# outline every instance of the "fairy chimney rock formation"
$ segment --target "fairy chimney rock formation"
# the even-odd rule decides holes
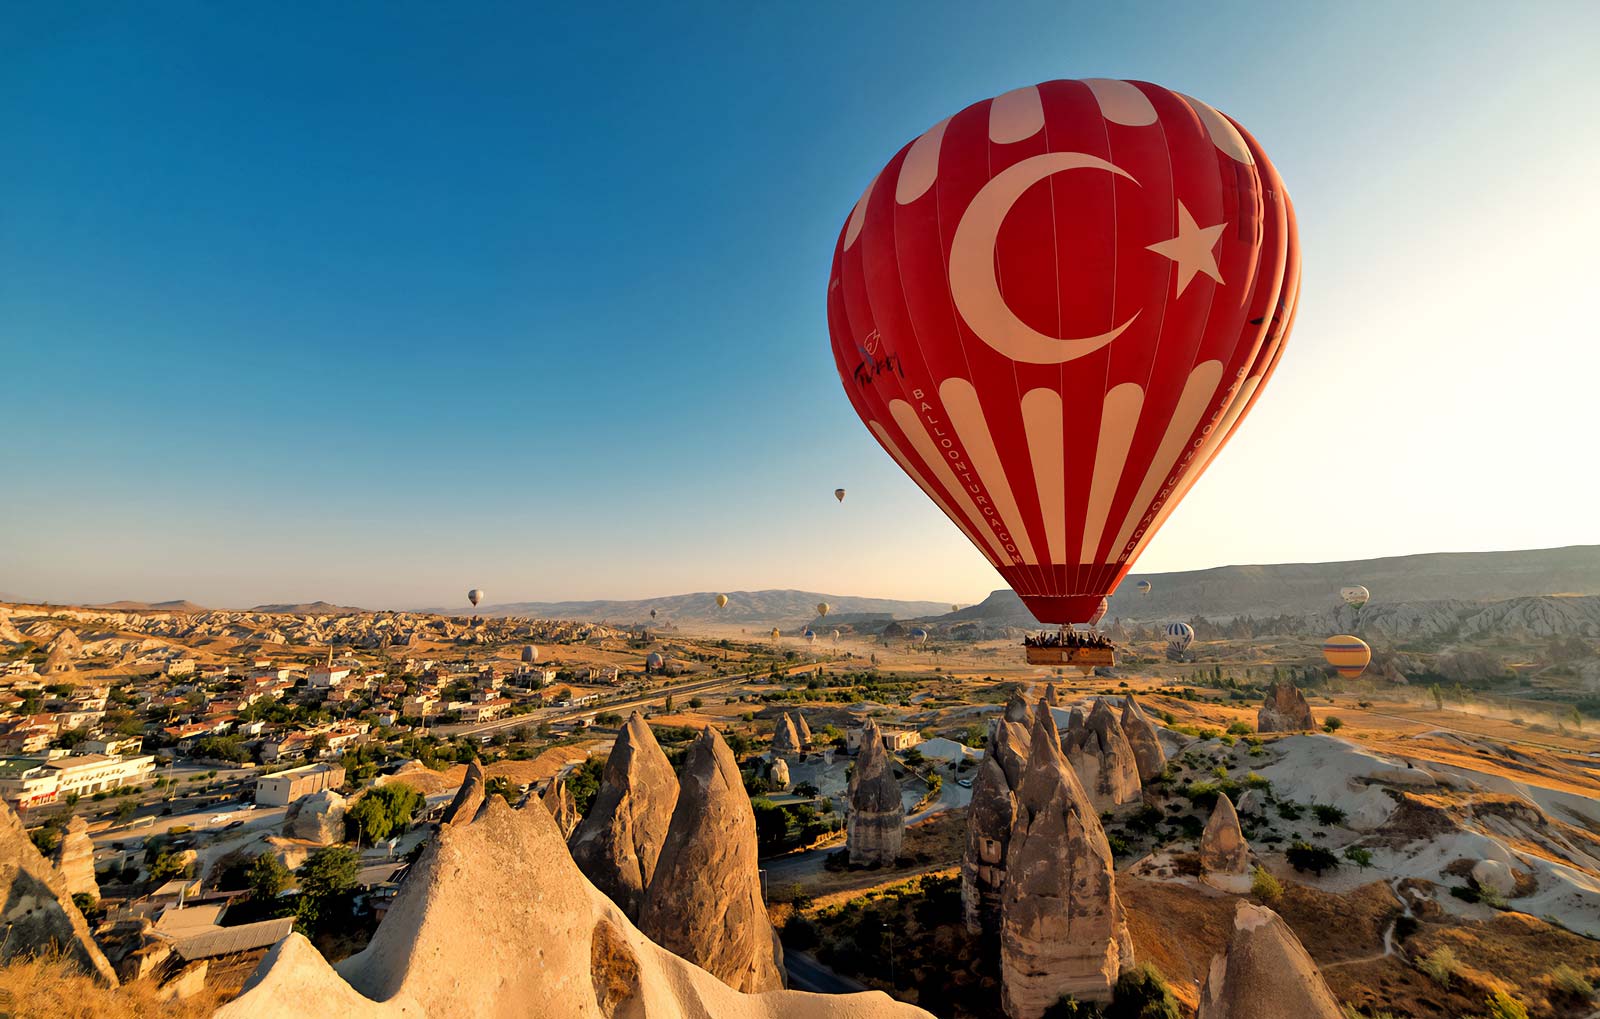
[[[1207,872],[1230,875],[1242,875],[1247,871],[1249,864],[1249,846],[1242,833],[1238,817],[1231,801],[1225,793],[1219,793],[1216,803],[1203,832],[1200,843],[1200,854],[1202,869]]]
[[[52,856],[52,863],[65,882],[69,895],[85,894],[98,901],[100,893],[95,874],[93,857],[94,849],[88,834],[88,823],[80,816],[74,815],[70,820],[65,831]]]
[[[675,808],[654,875],[643,897],[638,927],[657,944],[698,965],[737,990],[753,993],[783,988],[782,950],[767,915],[759,883],[755,818],[733,754],[716,731],[708,726],[687,753]]]
[[[1025,699],[1019,691],[1013,690],[1005,705],[1003,717],[1008,721],[1026,725],[1031,724],[1031,711]]]
[[[1069,713],[1067,729],[1064,735],[1064,746],[1068,747],[1082,740],[1085,727],[1085,716],[1079,707],[1074,706]]]
[[[776,721],[771,747],[771,751],[774,755],[791,756],[798,756],[801,751],[801,742],[798,732],[790,715],[786,713],[779,715]]]
[[[1058,698],[1057,689],[1054,683],[1047,684],[1044,697],[1044,701],[1048,706],[1053,707],[1058,706]]]
[[[769,781],[778,791],[787,791],[791,782],[791,776],[787,762],[781,758],[775,758],[771,763],[768,774]]]
[[[679,794],[678,780],[642,714],[636,710],[623,728],[604,767],[600,787],[587,814],[572,833],[569,844],[574,861],[593,884],[617,904],[631,919],[638,920],[640,902],[654,875]]]
[[[981,764],[973,784],[967,819],[966,843],[961,866],[961,889],[964,925],[973,934],[994,933],[998,930],[1006,869],[1006,854],[1015,817],[1016,796],[1005,772],[995,756],[989,755]]]
[[[1303,695],[1291,682],[1275,682],[1268,687],[1263,706],[1258,713],[1258,732],[1294,732],[1314,729],[1316,724],[1309,706]]]
[[[313,842],[319,845],[329,845],[343,841],[345,834],[345,816],[348,805],[347,799],[335,790],[327,789],[295,801],[286,810],[282,830],[286,837]]]
[[[802,749],[809,748],[813,742],[813,734],[805,718],[799,710],[795,710],[792,714],[793,722],[799,739],[799,743]]]
[[[986,756],[993,758],[1002,770],[1009,788],[1014,792],[1019,787],[1030,752],[1030,730],[1022,724],[1003,718],[997,722]]]
[[[578,825],[580,819],[575,802],[565,780],[559,775],[552,779],[540,798],[554,819],[563,839],[569,838]]]
[[[1134,754],[1141,784],[1147,784],[1163,772],[1166,766],[1166,754],[1153,725],[1130,693],[1124,700],[1120,720],[1120,724]]]
[[[1096,811],[1061,752],[1048,712],[1041,712],[1030,741],[1031,754],[1017,799],[1016,814],[1007,855],[1007,870],[1001,900],[1002,1005],[1009,1019],[1037,1019],[1068,994],[1081,1001],[1109,1001],[1118,975],[1133,964],[1133,952],[1124,911],[1115,890],[1113,859]]]
[[[484,771],[476,759],[468,764],[465,779],[441,818],[441,823],[464,823],[471,820],[484,801],[486,781]]]
[[[1097,812],[1111,810],[1139,799],[1141,790],[1140,778],[1135,754],[1114,713],[1104,699],[1097,699],[1081,730],[1076,732],[1070,729],[1066,745],[1067,757]]]
[[[894,776],[889,754],[884,748],[879,728],[875,721],[868,719],[861,737],[860,749],[848,786],[847,849],[850,863],[865,865],[892,865],[899,856],[903,841],[905,819],[900,786]]]
[[[40,854],[9,805],[0,803],[0,891],[3,895],[0,917],[6,932],[0,943],[0,965],[14,958],[29,958],[55,952],[86,974],[111,987],[118,983],[112,966],[93,939],[82,915],[71,899],[72,894],[63,875]]]
[[[1289,927],[1273,910],[1241,900],[1237,902],[1233,935],[1225,951],[1213,957],[1202,989],[1196,1019],[1338,1019],[1343,1014],[1314,962]]]

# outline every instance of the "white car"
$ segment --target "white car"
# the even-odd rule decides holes
[[[210,818],[209,824],[214,825],[222,823],[226,823],[232,819],[232,813],[224,813],[215,815]]]

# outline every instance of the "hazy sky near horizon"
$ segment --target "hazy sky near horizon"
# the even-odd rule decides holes
[[[1050,77],[1145,78],[1201,98],[1241,120],[1264,145],[1296,198],[1305,267],[1300,313],[1286,358],[1252,417],[1142,558],[1139,571],[1599,542],[1600,331],[1595,324],[1600,148],[1600,5],[1453,3],[1286,5],[953,4],[563,5],[385,3],[234,5],[8,4],[0,33],[0,593],[61,601],[189,598],[212,606],[320,598],[375,607],[455,604],[474,585],[499,602],[774,587],[969,602],[1003,585],[985,561],[873,442],[843,396],[828,346],[824,298],[834,238],[865,184],[903,143],[970,102]]]

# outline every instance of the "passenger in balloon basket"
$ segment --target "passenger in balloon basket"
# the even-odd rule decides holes
[[[1095,632],[1081,633],[1072,628],[1063,627],[1057,631],[1042,631],[1038,634],[1026,636],[1024,640],[1024,648],[1100,649],[1115,650],[1115,646],[1107,637]]]

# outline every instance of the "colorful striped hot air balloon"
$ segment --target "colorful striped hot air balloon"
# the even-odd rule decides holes
[[[1371,649],[1364,641],[1354,635],[1340,634],[1328,638],[1324,644],[1323,651],[1326,661],[1333,666],[1341,677],[1351,679],[1359,677],[1364,671],[1371,659]]]
[[[1182,622],[1172,622],[1167,625],[1165,629],[1168,645],[1174,649],[1181,650],[1188,648],[1194,640],[1195,632],[1189,624]]]

